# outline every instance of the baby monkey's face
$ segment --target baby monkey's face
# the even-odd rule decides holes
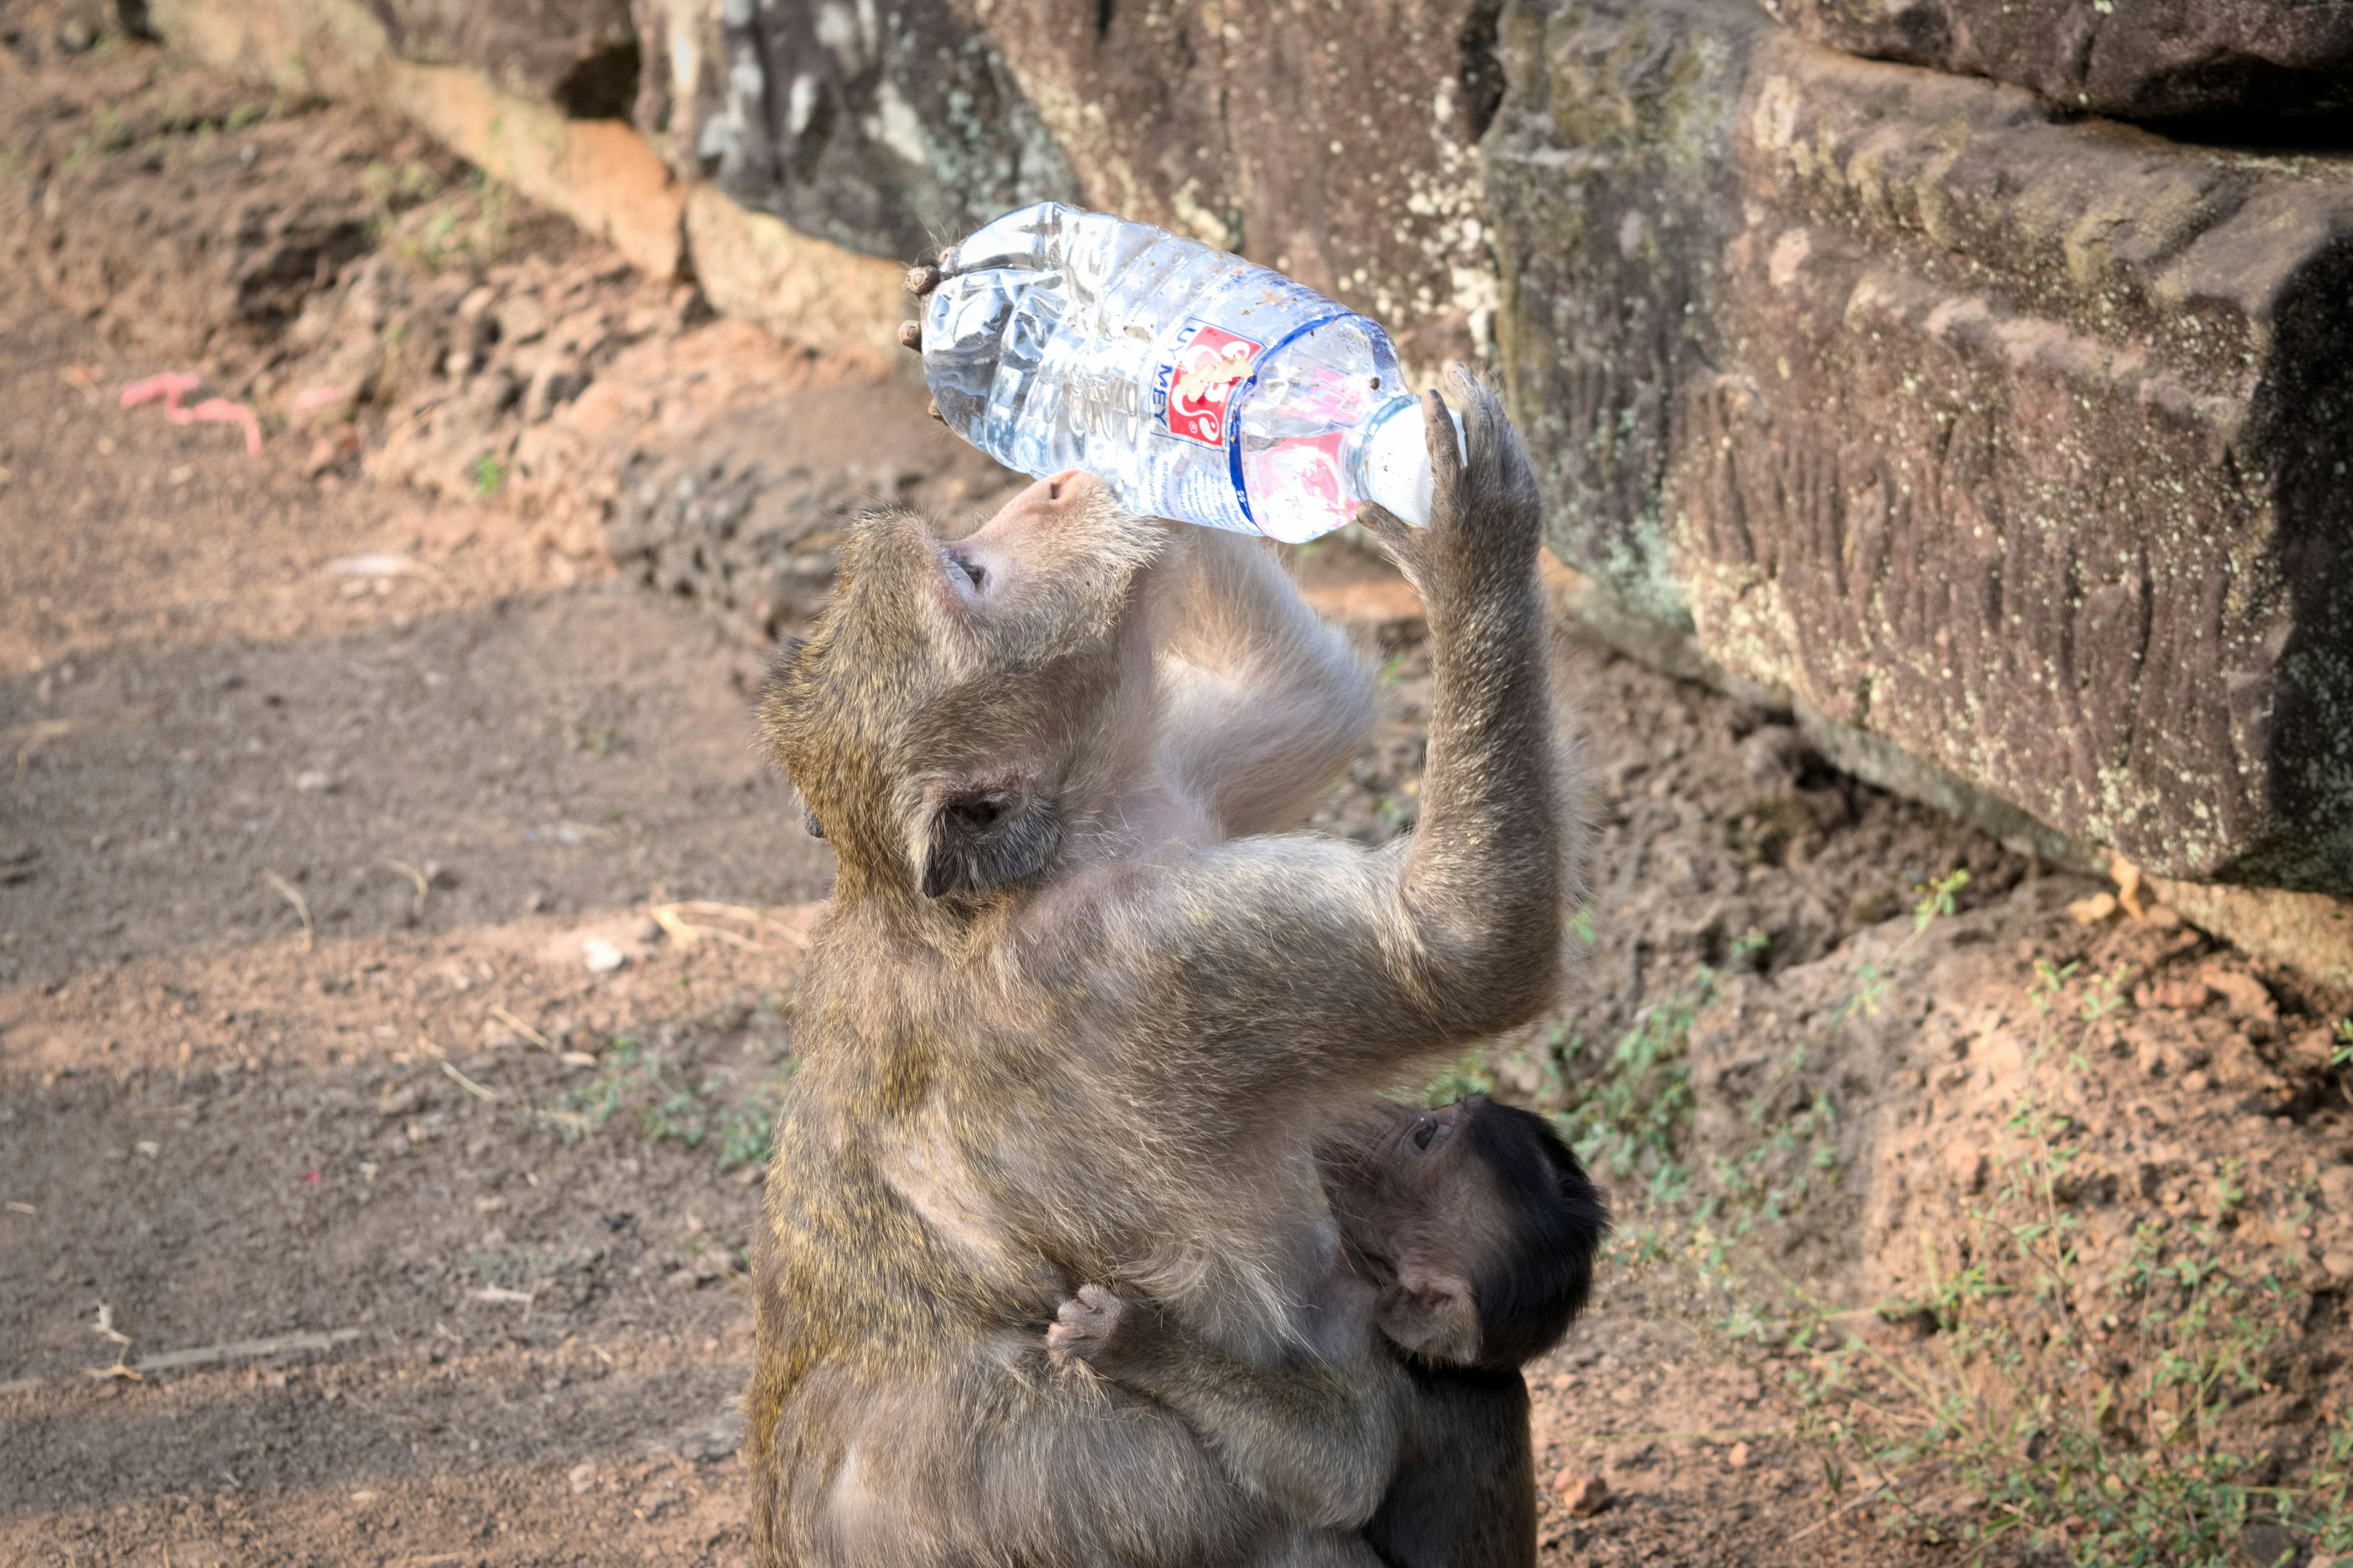
[[[1324,1150],[1324,1166],[1335,1215],[1347,1243],[1381,1291],[1376,1318],[1383,1332],[1400,1347],[1436,1360],[1467,1363],[1477,1361],[1481,1338],[1472,1283],[1507,1262],[1511,1237],[1508,1217],[1493,1173],[1466,1131],[1477,1118],[1495,1112],[1483,1096],[1431,1110],[1383,1103]]]
[[[1585,1306],[1594,1259],[1609,1224],[1606,1209],[1575,1154],[1543,1116],[1473,1096],[1451,1105],[1428,1110],[1384,1103],[1374,1107],[1319,1151],[1335,1215],[1365,1275],[1378,1288],[1376,1323],[1398,1347],[1433,1361],[1497,1368],[1519,1367],[1555,1344]]]

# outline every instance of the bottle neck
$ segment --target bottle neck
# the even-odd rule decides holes
[[[1377,504],[1412,526],[1427,525],[1432,502],[1434,481],[1430,465],[1427,424],[1422,400],[1413,394],[1401,394],[1382,405],[1356,430],[1349,475],[1357,498]],[[1461,437],[1459,416],[1455,417],[1458,443]]]

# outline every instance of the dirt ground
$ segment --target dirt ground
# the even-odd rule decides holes
[[[119,40],[85,55],[0,49],[0,209],[22,264],[0,266],[0,1559],[83,1563],[736,1563],[748,1549],[736,1396],[749,1370],[745,1263],[769,1120],[790,1064],[797,945],[831,868],[752,748],[747,706],[765,640],[822,591],[830,519],[881,494],[969,517],[1005,479],[940,443],[913,385],[816,366],[638,279],[555,220],[522,211],[399,130],[333,108],[267,102]],[[1861,1311],[1929,1294],[2020,1147],[2022,1096],[2073,1109],[2065,1199],[2089,1256],[2206,1239],[2269,1268],[2294,1307],[2231,1413],[2232,1440],[2274,1482],[2313,1474],[2346,1399],[2353,1258],[2353,1121],[2328,1041],[2348,1002],[2253,964],[2116,888],[2043,869],[1933,813],[1825,772],[1780,720],[1565,637],[1557,673],[1578,714],[1602,831],[1586,962],[1560,1016],[1463,1071],[1590,1131],[1625,1228],[1592,1318],[1534,1372],[1548,1563],[1820,1564],[1968,1562],[1956,1532],[2006,1506],[1980,1479],[1931,1475],[1914,1494],[1862,1483],[1820,1415],[1837,1403],[1791,1300],[1848,1321],[1853,1344],[1955,1339],[1959,1317]],[[1308,586],[1383,665],[1383,731],[1318,816],[1324,829],[1377,841],[1413,821],[1428,669],[1409,592],[1350,549],[1303,552]],[[258,413],[258,456],[234,422],[176,423],[121,388],[179,369]],[[2238,1561],[2313,1561],[2309,1516],[2231,1519]],[[2116,1363],[2142,1355],[2121,1303],[2093,1333]],[[1920,888],[1961,868],[1950,910],[1915,932]],[[1731,1263],[1694,1268],[1706,1224],[1741,1234]],[[2084,1552],[2086,1507],[2039,1550]]]

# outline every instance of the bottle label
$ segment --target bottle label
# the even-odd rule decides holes
[[[1223,448],[1227,438],[1229,398],[1247,377],[1265,345],[1194,318],[1179,326],[1157,368],[1153,389],[1154,414],[1171,436],[1212,447]]]

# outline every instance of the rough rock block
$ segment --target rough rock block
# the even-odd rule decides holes
[[[1493,305],[1479,218],[1474,147],[1501,91],[1491,45],[1499,0],[1403,0],[1371,7],[1345,0],[1303,0],[1284,6],[1112,5],[1093,0],[897,0],[887,7],[839,0],[780,0],[725,15],[713,0],[635,0],[646,60],[637,122],[681,174],[708,176],[738,202],[843,246],[906,262],[1017,205],[1048,196],[1119,211],[1253,257],[1390,322],[1409,362],[1427,366],[1470,351]]]
[[[416,64],[470,66],[505,92],[552,104],[575,119],[628,119],[637,96],[639,54],[628,0],[524,0],[521,3],[483,4],[481,0],[372,0],[372,7],[385,23],[396,52]]]
[[[636,0],[637,28],[646,55],[636,121],[683,177],[710,177],[730,196],[812,236],[904,264],[1012,208],[1041,199],[1072,199],[1078,187],[1067,160],[1015,80],[986,30],[945,0],[772,0],[760,5],[721,5],[717,0]]]
[[[1501,90],[1492,45],[1500,0],[1294,0],[1282,5],[1106,4],[1099,0],[957,0],[986,25],[1041,117],[1071,156],[1085,201],[1244,253],[1390,324],[1408,364],[1426,368],[1469,353],[1493,310],[1493,285],[1482,237],[1473,146],[1491,119]]]
[[[546,103],[501,90],[471,66],[424,66],[401,57],[382,18],[360,0],[153,0],[149,15],[157,31],[176,47],[216,69],[295,93],[353,101],[402,112],[486,172],[611,242],[633,263],[655,278],[670,278],[680,264],[683,196],[667,168],[625,124],[574,120]]]
[[[2171,877],[2353,891],[2353,163],[2190,150],[2113,123],[2065,123],[2021,89],[1840,56],[1810,45],[1730,0],[1520,0],[1503,18],[1507,96],[1482,153],[1506,293],[1499,331],[1509,386],[1546,476],[1554,548],[1640,611],[1691,628],[1710,658],[2011,801],[2052,826]]]
[[[2030,88],[2060,106],[2137,121],[2203,121],[2230,116],[2228,141],[2258,125],[2272,134],[2342,137],[2353,129],[2353,6],[2311,0],[1760,0],[1766,9],[1814,41],[1865,57],[1982,76]]]

